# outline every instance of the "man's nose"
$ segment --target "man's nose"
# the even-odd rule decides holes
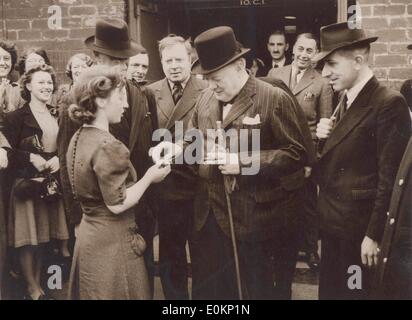
[[[209,80],[208,83],[209,89],[213,90],[216,89],[217,85],[216,85],[215,81]]]
[[[126,99],[123,104],[124,109],[130,108],[129,107],[129,105],[127,99]]]

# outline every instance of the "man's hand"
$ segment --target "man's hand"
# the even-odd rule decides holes
[[[170,164],[173,160],[173,159],[178,157],[183,153],[183,149],[180,145],[172,143],[173,142],[163,141],[154,147],[150,148],[149,152],[149,156],[151,156],[154,163],[159,163],[161,160],[164,164],[165,162]]]
[[[7,168],[8,164],[8,161],[7,152],[4,148],[0,148],[0,169],[4,169]]]
[[[378,259],[378,243],[375,241],[366,236],[365,236],[361,245],[361,255],[362,263],[370,267],[377,265]]]
[[[47,161],[42,157],[40,155],[31,153],[30,156],[30,161],[35,168],[36,168],[38,172],[41,172],[45,170],[45,168]]]
[[[321,118],[318,124],[317,123],[316,136],[320,139],[327,139],[330,135],[331,134],[335,119],[337,118],[333,117],[331,118]]]

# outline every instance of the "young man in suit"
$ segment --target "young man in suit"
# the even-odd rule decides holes
[[[159,242],[159,270],[163,289],[166,299],[188,299],[188,285],[187,281],[188,273],[186,251],[185,245],[188,240],[192,225],[196,177],[193,168],[185,165],[173,166],[169,177],[159,185],[158,212]],[[159,123],[159,127],[168,130],[172,135],[173,141],[183,139],[183,135],[187,128],[188,123],[193,113],[196,100],[203,89],[207,87],[206,82],[191,75],[191,44],[179,36],[170,35],[159,41],[159,51],[165,78],[148,86],[155,93]]]
[[[267,45],[267,49],[271,57],[271,59],[266,66],[266,73],[268,76],[272,73],[276,73],[277,69],[285,66],[291,64],[291,58],[286,54],[289,48],[289,44],[287,42],[286,36],[284,32],[279,30],[275,30],[269,36]]]
[[[333,92],[329,84],[328,80],[324,79],[312,66],[312,59],[318,51],[316,39],[311,33],[303,33],[298,35],[295,43],[293,47],[294,59],[291,64],[278,69],[274,72],[269,73],[272,77],[276,77],[286,83],[293,93],[304,112],[315,144],[317,140],[316,133],[316,126],[321,118],[329,118],[332,113],[332,108]],[[318,246],[318,229],[319,219],[317,209],[317,186],[310,174],[312,168],[308,167],[308,171],[305,190],[306,190],[304,217],[304,228],[302,231],[302,249],[306,254],[306,260],[309,266],[313,269],[317,269],[319,265]]]
[[[129,148],[131,161],[137,173],[139,179],[153,163],[147,153],[152,145],[152,134],[158,125],[155,100],[147,97],[152,93],[147,90],[145,94],[140,88],[127,81],[126,86],[129,107],[125,110],[120,124],[110,125],[110,132]],[[128,58],[141,51],[141,46],[130,39],[128,27],[124,20],[113,18],[107,18],[96,21],[95,35],[88,37],[85,41],[85,45],[94,52],[96,64],[110,67],[117,66],[122,69],[126,77]],[[58,141],[58,154],[60,165],[61,180],[66,211],[69,217],[69,222],[73,225],[79,225],[82,215],[80,206],[73,196],[67,170],[66,157],[66,151],[72,137],[79,126],[71,120],[68,114],[68,108],[73,102],[70,97],[60,107]],[[145,254],[145,260],[151,282],[153,286],[153,266],[152,247],[154,232],[154,219],[145,196],[136,207],[136,217],[139,227],[139,231],[147,242],[147,248]]]
[[[322,75],[327,78],[335,91],[342,92],[336,118],[322,119],[317,127],[317,135],[319,139],[327,139],[321,145],[318,173],[320,190],[318,202],[322,220],[321,225],[322,240],[319,293],[320,299],[364,299],[370,297],[371,279],[371,268],[376,265],[390,199],[398,167],[410,135],[410,119],[406,102],[400,94],[381,85],[368,65],[370,43],[376,41],[377,37],[367,37],[362,29],[351,29],[346,21],[321,28],[321,51],[314,59],[324,63]]]
[[[194,231],[191,249],[194,299],[238,299],[238,292],[233,244],[236,243],[243,297],[249,299],[290,299],[292,281],[297,257],[299,214],[299,186],[285,182],[284,177],[294,174],[301,174],[307,158],[303,137],[291,98],[282,90],[251,76],[247,73],[244,55],[250,50],[238,47],[233,30],[229,27],[217,27],[208,30],[198,36],[194,42],[199,58],[192,71],[203,75],[209,82],[209,87],[200,94],[189,128],[195,128],[202,134],[207,148],[209,140],[215,141],[208,131],[217,129],[220,120],[222,129],[227,133],[241,132],[240,136],[230,136],[231,145],[247,145],[249,152],[253,151],[250,159],[238,150],[231,150],[230,161],[219,165],[203,162],[199,166],[199,179],[195,202]],[[254,129],[259,132],[259,148],[254,143]],[[245,170],[251,167],[258,170],[248,175]],[[209,153],[205,160],[213,160],[214,156]],[[242,131],[248,137],[247,141],[242,140]],[[233,215],[233,230],[231,226],[229,215]]]

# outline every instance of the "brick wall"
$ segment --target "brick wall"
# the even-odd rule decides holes
[[[377,36],[380,38],[372,45],[371,60],[371,64],[377,76],[382,82],[395,89],[399,89],[403,81],[412,77],[412,50],[408,50],[406,46],[412,43],[412,0],[359,0],[362,14],[362,28],[366,29],[367,34],[371,36]]]
[[[2,32],[0,36],[8,39],[16,43],[19,55],[26,48],[34,46],[39,46],[45,48],[53,66],[56,70],[59,83],[63,83],[68,82],[68,78],[64,74],[65,66],[70,56],[75,53],[82,52],[92,55],[91,51],[86,49],[83,43],[84,39],[94,33],[95,21],[97,17],[107,16],[114,17],[125,18],[126,6],[124,0],[4,0],[0,5],[0,14],[1,20],[0,27]],[[62,18],[61,29],[50,29],[48,25],[48,19],[52,16],[53,12],[48,12],[49,7],[55,5],[61,7]]]

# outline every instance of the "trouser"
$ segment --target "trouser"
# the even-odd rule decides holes
[[[302,232],[301,241],[301,245],[300,249],[305,252],[314,253],[318,251],[319,227],[319,215],[317,207],[317,186],[312,177],[308,177],[310,178],[305,179],[305,184],[303,189],[302,187],[303,197]]]
[[[352,240],[342,239],[322,232],[321,257],[319,287],[319,299],[324,300],[350,300],[367,299],[370,291],[370,285],[371,271],[362,265],[361,256],[361,240]]]
[[[298,234],[295,228],[282,228],[275,232],[273,238],[262,241],[237,241],[241,280],[244,299],[257,299],[261,300],[278,299],[291,299],[291,287],[297,258],[298,246]],[[210,212],[203,228],[194,234],[191,244],[193,299],[222,300],[238,299],[234,258],[231,239],[223,233],[216,221],[214,214]]]
[[[164,294],[166,299],[179,300],[186,300],[189,298],[188,293],[188,268],[186,250],[186,242],[188,242],[192,226],[192,221],[194,213],[193,200],[160,200],[159,205],[158,223],[159,229],[159,272]]]

